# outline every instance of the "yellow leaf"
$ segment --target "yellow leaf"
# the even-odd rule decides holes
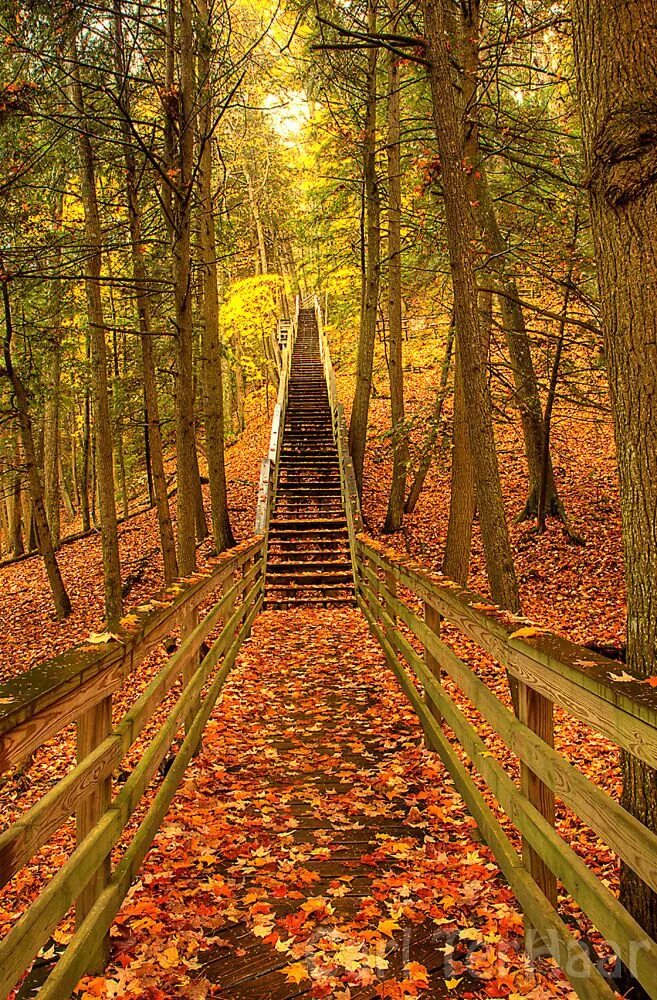
[[[309,977],[306,967],[300,962],[298,962],[286,967],[282,970],[285,975],[288,982],[292,982],[296,984],[300,983],[302,980],[311,978]]]
[[[377,928],[379,932],[392,939],[394,930],[400,929],[400,925],[393,919],[386,919],[380,921]]]
[[[106,643],[112,640],[118,640],[119,636],[113,633],[107,631],[102,633],[91,633],[87,640],[89,643],[96,644],[101,644]]]
[[[479,931],[474,927],[470,927],[460,931],[459,936],[460,940],[478,940],[480,936]]]
[[[518,629],[509,636],[510,639],[519,638],[527,638],[544,634],[547,630],[533,626],[529,626]]]
[[[159,953],[158,957],[158,961],[161,967],[165,969],[169,969],[178,965],[180,960],[177,947],[172,946]]]
[[[450,990],[454,989],[458,986],[462,979],[451,978],[453,979],[445,980],[445,986]]]

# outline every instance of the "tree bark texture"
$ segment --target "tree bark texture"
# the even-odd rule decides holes
[[[391,423],[393,458],[392,479],[384,532],[399,531],[403,519],[409,452],[405,423],[402,328],[401,211],[402,207],[400,121],[400,82],[399,57],[391,51],[387,59],[388,85],[387,115],[388,119],[387,142],[388,192],[388,303],[389,355],[388,361],[391,407]],[[391,32],[395,33],[398,23],[398,0],[390,0]]]
[[[449,251],[453,286],[456,332],[467,412],[470,448],[475,475],[477,499],[488,575],[492,597],[501,606],[515,611],[519,609],[519,596],[501,489],[487,376],[488,366],[486,335],[479,318],[475,269],[476,230],[470,207],[464,170],[461,125],[452,87],[446,15],[441,1],[434,3],[424,0],[423,5],[434,118],[441,164]]]
[[[653,0],[572,0],[575,54],[591,208],[618,459],[628,604],[627,637],[629,671],[644,678],[657,673],[657,313],[657,98],[657,22]],[[646,764],[624,755],[622,804],[652,830],[657,832],[657,776]],[[621,882],[621,900],[652,938],[657,938],[657,896],[624,865]]]
[[[105,611],[108,628],[115,629],[122,614],[121,573],[119,555],[113,469],[113,448],[108,388],[106,334],[101,291],[102,231],[97,197],[94,155],[89,136],[92,131],[86,118],[75,39],[71,44],[69,74],[71,99],[80,127],[78,142],[80,177],[85,218],[85,230],[88,252],[85,284],[90,332],[97,490],[101,525],[105,594]]]
[[[365,251],[365,264],[356,375],[356,386],[349,426],[349,444],[358,491],[362,494],[363,474],[371,387],[380,277],[380,194],[376,161],[377,137],[377,47],[371,47],[368,53],[363,172],[364,178],[365,226],[366,230]],[[368,32],[375,35],[377,26],[377,0],[368,0]]]

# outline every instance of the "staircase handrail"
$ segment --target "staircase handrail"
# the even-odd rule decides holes
[[[58,1000],[69,995],[86,971],[99,972],[107,956],[109,928],[146,855],[202,737],[204,728],[264,600],[264,539],[256,536],[221,554],[208,568],[170,586],[146,605],[135,610],[114,637],[100,636],[29,670],[0,686],[0,776],[13,768],[75,724],[77,728],[77,762],[0,833],[0,887],[5,885],[37,857],[39,850],[77,815],[76,837],[68,856],[0,941],[0,997],[7,997],[73,903],[76,907],[76,931],[38,995],[46,1000]],[[160,660],[144,688],[138,680],[137,666],[180,627],[182,633],[175,651],[163,664]],[[158,769],[179,736],[181,741],[162,780],[158,782]],[[111,864],[113,847],[123,838],[124,849],[116,868]],[[119,722],[113,721],[113,708],[128,704]],[[129,827],[130,820],[143,804],[138,825]]]
[[[315,293],[312,299],[312,307],[315,313],[318,327],[320,355],[326,382],[332,421],[333,436],[338,450],[340,473],[340,482],[343,506],[347,522],[352,568],[356,584],[356,538],[363,530],[363,524],[359,496],[348,441],[348,431],[343,406],[338,397],[335,373],[331,358],[329,343],[324,329],[321,305],[319,295]]]
[[[292,356],[298,329],[298,319],[300,308],[300,300],[298,294],[296,298],[295,315],[291,335],[282,353],[278,392],[273,414],[268,454],[262,461],[261,465],[256,513],[255,528],[256,535],[263,535],[267,539],[270,519],[276,495],[279,462],[288,397],[288,391]]]

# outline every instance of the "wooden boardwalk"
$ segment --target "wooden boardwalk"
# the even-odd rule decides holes
[[[174,989],[153,958],[166,996],[207,996],[218,986],[222,997],[277,1000],[305,995],[358,998],[415,995],[422,984],[422,997],[485,996],[486,979],[471,978],[460,961],[477,941],[484,948],[487,934],[505,954],[509,969],[522,960],[521,918],[488,850],[473,839],[474,823],[446,777],[439,760],[424,749],[421,730],[359,611],[344,608],[337,612],[314,609],[266,612],[260,618],[208,726],[201,755],[191,767],[142,869],[139,884],[118,916],[118,954],[125,939],[138,964],[148,973],[148,956],[193,950],[194,971]],[[381,981],[391,983],[390,992],[376,992]]]

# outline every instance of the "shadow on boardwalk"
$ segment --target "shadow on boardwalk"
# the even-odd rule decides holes
[[[533,968],[522,952],[522,917],[488,850],[474,839],[474,825],[436,757],[424,750],[421,731],[359,610],[280,610],[261,615],[206,730],[202,752],[191,767],[113,931],[113,959],[105,979],[83,982],[90,995],[202,998],[208,996],[277,1000],[296,996],[349,998],[396,997],[572,997],[572,992],[551,964]]]

